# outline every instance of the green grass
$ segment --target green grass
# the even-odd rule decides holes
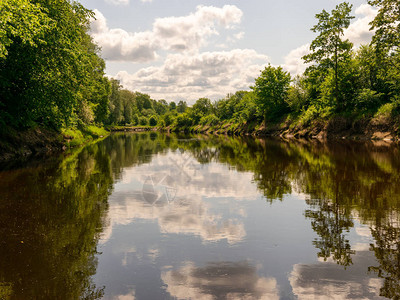
[[[144,128],[153,129],[159,127],[156,125],[157,126],[141,125],[108,125],[104,128],[108,131],[122,131],[130,129],[139,128]]]
[[[109,132],[103,128],[98,127],[93,125],[84,125],[81,129],[75,128],[65,128],[61,130],[62,135],[63,135],[66,146],[71,147],[75,147],[89,142],[102,137],[109,135]]]

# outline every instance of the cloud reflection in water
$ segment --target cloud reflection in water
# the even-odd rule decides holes
[[[213,299],[271,299],[269,300],[279,299],[279,293],[277,283],[274,278],[259,277],[256,268],[247,262],[215,262],[207,264],[205,267],[196,267],[193,262],[188,262],[182,267],[176,270],[169,270],[162,273],[162,279],[167,286],[167,290],[171,296],[180,299],[200,299],[204,300]]]

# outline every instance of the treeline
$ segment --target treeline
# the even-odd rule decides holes
[[[343,37],[353,18],[351,15],[352,5],[346,2],[339,4],[330,13],[324,10],[316,15],[317,23],[311,30],[318,35],[311,43],[309,53],[302,58],[308,65],[306,72],[293,78],[281,67],[267,66],[256,79],[250,91],[239,91],[215,102],[207,98],[200,98],[189,108],[182,100],[175,110],[175,102],[168,103],[163,100],[156,101],[145,95],[122,90],[114,80],[113,91],[118,91],[111,99],[111,110],[116,113],[110,115],[109,123],[122,124],[147,124],[168,127],[173,130],[192,129],[197,126],[223,128],[243,126],[251,130],[265,122],[286,122],[294,126],[308,126],[315,119],[327,120],[337,115],[355,119],[383,116],[390,121],[400,113],[400,14],[397,0],[372,0],[367,2],[378,9],[378,14],[370,24],[374,34],[371,43],[355,48],[351,42]],[[147,103],[144,107],[142,103]]]
[[[104,76],[105,63],[99,55],[100,51],[88,33],[93,13],[75,1],[65,0],[9,0],[0,2],[0,123],[1,127],[29,128],[38,125],[58,129],[88,124],[111,125],[146,125],[171,128],[178,130],[200,125],[226,127],[234,124],[254,128],[265,122],[288,121],[295,125],[307,125],[315,119],[328,119],[338,114],[352,118],[369,117],[380,115],[395,117],[400,110],[400,14],[397,0],[369,0],[368,3],[378,9],[378,14],[371,24],[374,35],[371,43],[355,49],[350,41],[344,39],[344,32],[350,26],[352,6],[345,2],[338,5],[331,12],[323,11],[316,15],[317,23],[311,30],[318,34],[311,43],[310,52],[302,58],[309,66],[303,74],[294,78],[281,67],[267,66],[256,79],[250,91],[239,91],[215,102],[207,98],[200,98],[190,108],[185,101],[173,102],[152,99],[149,95],[124,89],[118,81]]]
[[[77,2],[64,0],[7,0],[0,3],[0,124],[2,128],[9,126],[20,128],[27,128],[35,126],[36,124],[56,129],[92,122],[104,122],[108,116],[108,99],[110,91],[110,85],[108,80],[104,75],[105,62],[99,57],[99,50],[88,33],[90,21],[94,14]]]

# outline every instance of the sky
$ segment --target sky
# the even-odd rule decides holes
[[[101,55],[106,60],[106,74],[121,81],[124,88],[148,94],[154,99],[164,99],[169,102],[183,100],[191,104],[201,97],[207,97],[214,101],[223,98],[229,93],[233,93],[239,90],[248,90],[263,68],[269,64],[276,66],[280,65],[294,76],[303,72],[306,67],[300,58],[308,52],[309,45],[316,35],[310,29],[316,22],[315,15],[323,10],[331,11],[342,1],[330,0],[274,0],[133,0],[80,0],[81,4],[95,12],[95,19],[91,24],[91,34],[94,40],[102,48]],[[372,34],[368,24],[376,14],[376,10],[366,4],[366,0],[352,0],[354,20],[344,35],[357,46],[370,42]]]

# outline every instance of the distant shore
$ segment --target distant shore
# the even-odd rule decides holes
[[[218,134],[235,135],[272,136],[286,138],[302,138],[326,140],[338,139],[361,140],[384,140],[390,142],[400,142],[400,120],[391,118],[365,118],[356,120],[339,116],[328,120],[315,120],[306,125],[294,125],[288,121],[284,121],[276,123],[262,124],[258,126],[254,126],[246,124],[219,124],[215,126],[200,126],[202,125],[181,128],[172,126],[164,128],[164,130],[174,132],[184,132],[199,133]]]
[[[71,129],[58,132],[42,128],[37,128],[19,131],[12,129],[2,133],[0,139],[0,161],[5,161],[36,156],[44,156],[63,151],[69,148],[77,147],[107,136],[112,132],[143,132],[147,131],[178,132],[240,136],[248,135],[262,137],[272,136],[287,139],[305,139],[336,140],[345,139],[349,140],[370,141],[400,142],[400,121],[395,119],[374,118],[354,120],[343,117],[336,117],[327,121],[316,120],[305,126],[294,126],[288,122],[269,124],[264,123],[258,126],[246,124],[219,124],[215,126],[207,126],[178,127],[174,126],[162,127],[138,126],[109,126],[105,128],[99,128],[94,126],[86,127],[87,131]]]

